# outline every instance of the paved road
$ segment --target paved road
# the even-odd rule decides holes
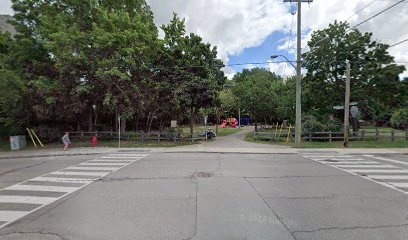
[[[165,153],[156,152],[123,151],[97,156],[70,156],[60,157],[0,160],[0,226],[0,239],[47,240],[162,239],[302,239],[382,239],[408,239],[408,197],[406,193],[408,180],[408,160],[406,155],[346,155],[333,152],[317,152],[302,151],[298,154]]]

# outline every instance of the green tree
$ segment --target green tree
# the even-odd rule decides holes
[[[233,80],[235,84],[232,89],[242,109],[244,109],[255,119],[256,123],[260,121],[267,123],[271,123],[277,120],[288,119],[285,117],[290,117],[291,106],[294,101],[293,96],[290,92],[292,85],[292,81],[284,81],[282,78],[266,69],[255,68],[250,70],[244,69],[242,73],[238,73],[234,76]]]
[[[193,33],[186,35],[184,20],[180,20],[175,13],[172,20],[169,24],[161,27],[165,33],[164,44],[164,59],[162,59],[162,65],[161,74],[170,81],[169,85],[172,85],[173,95],[174,102],[178,111],[189,113],[190,121],[190,134],[193,135],[194,118],[195,114],[202,108],[209,108],[218,102],[218,95],[226,79],[221,69],[223,66],[221,60],[217,59],[217,49],[209,44],[203,43],[202,38]]]
[[[357,101],[362,110],[364,118],[369,119],[376,119],[380,114],[388,109],[392,109],[396,106],[400,105],[400,99],[398,98],[400,81],[398,76],[404,71],[404,67],[400,65],[395,64],[394,59],[388,52],[388,45],[377,42],[372,40],[372,33],[363,33],[356,29],[349,29],[349,24],[345,22],[338,22],[336,21],[327,28],[322,30],[315,31],[307,45],[312,49],[307,53],[303,54],[304,61],[303,66],[307,69],[307,73],[304,79],[304,93],[303,97],[304,111],[308,114],[317,114],[319,118],[333,113],[333,106],[343,104],[344,100],[346,60],[351,61],[351,101]]]

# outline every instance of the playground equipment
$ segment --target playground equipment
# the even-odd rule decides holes
[[[36,144],[35,139],[36,139],[37,140],[39,145],[43,148],[45,147],[42,142],[41,142],[39,138],[33,129],[26,128],[27,131],[32,141],[32,142],[37,149],[37,144]],[[34,140],[34,136],[35,138]]]
[[[223,119],[221,126],[220,124],[220,128],[225,128],[229,127],[232,128],[236,128],[238,125],[238,120],[234,118],[228,118],[224,120]]]

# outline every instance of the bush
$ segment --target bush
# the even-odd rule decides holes
[[[330,117],[324,118],[329,120],[323,123],[318,121],[317,121],[316,117],[312,116],[305,116],[303,122],[303,128],[304,132],[328,132],[326,131],[336,132],[341,131],[343,126],[341,122],[335,119],[331,119]]]
[[[325,131],[325,125],[318,121],[317,121],[316,117],[312,116],[305,116],[303,122],[303,128],[304,132],[318,132]]]
[[[63,133],[58,127],[51,127],[43,125],[39,126],[35,129],[37,135],[43,143],[49,143],[58,141],[62,137]]]
[[[393,127],[405,129],[408,128],[408,108],[404,108],[406,109],[400,109],[394,112],[391,117],[391,122],[393,126]]]

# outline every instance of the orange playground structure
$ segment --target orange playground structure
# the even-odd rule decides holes
[[[232,128],[236,128],[238,125],[238,120],[234,118],[228,118],[224,120],[223,120],[221,125],[219,126],[222,128],[228,128],[226,127]]]

